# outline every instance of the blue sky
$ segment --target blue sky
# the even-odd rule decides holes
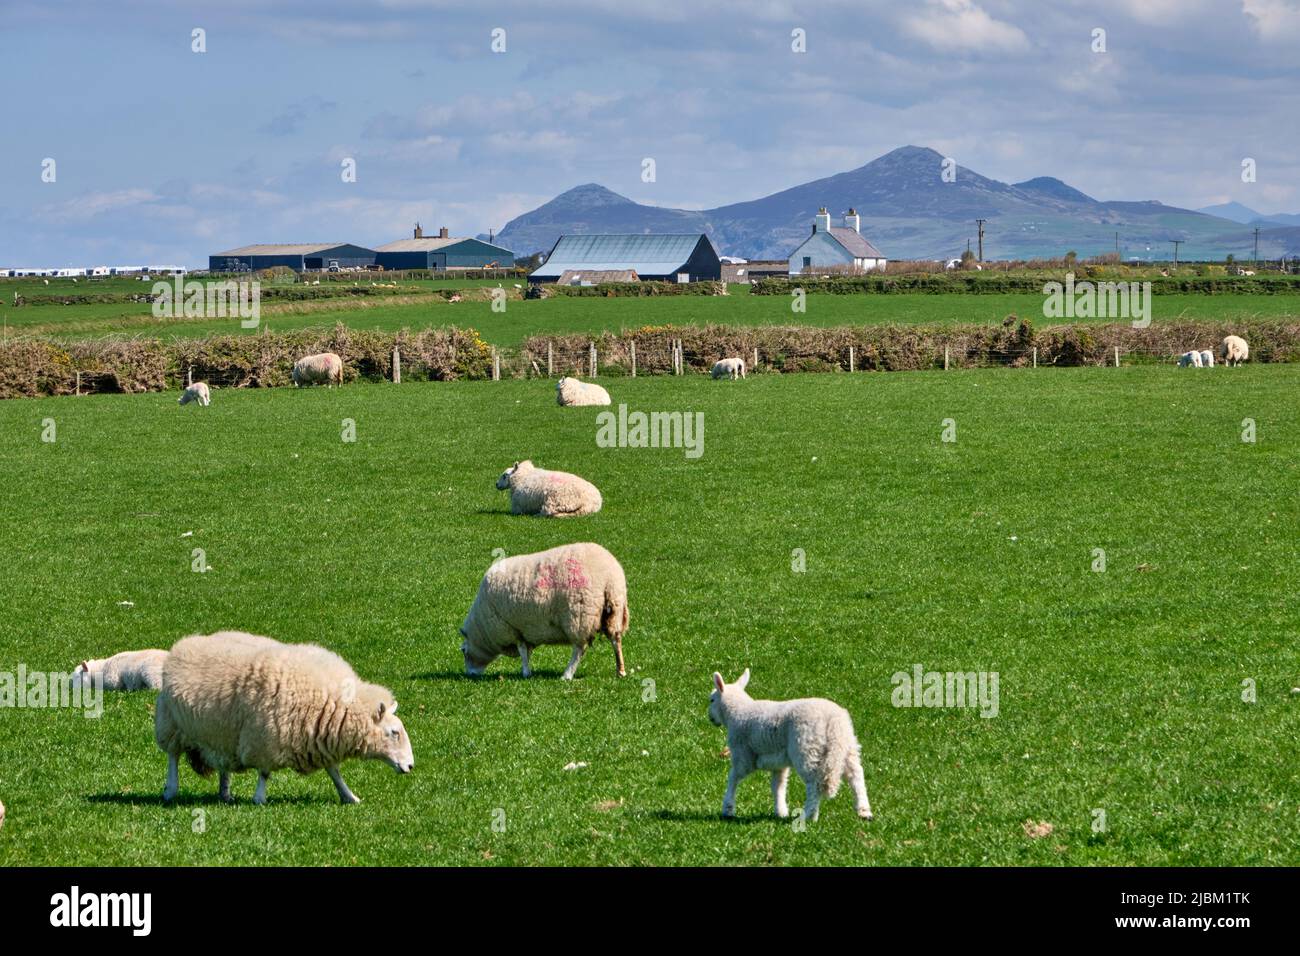
[[[930,146],[984,175],[1010,182],[1051,174],[1101,199],[1155,199],[1192,208],[1233,199],[1266,213],[1300,210],[1300,0],[951,0],[707,3],[595,0],[478,4],[425,0],[189,3],[184,0],[6,0],[0,11],[0,75],[5,93],[4,134],[0,138],[0,267],[152,263],[205,264],[208,253],[252,242],[350,241],[372,246],[406,235],[414,222],[468,236],[486,231],[580,183],[597,182],[641,202],[698,209],[745,200],[862,165],[901,144]],[[1240,181],[1244,157],[1257,160],[1257,182]],[[191,52],[193,29],[206,30],[207,53]],[[644,157],[656,159],[656,182],[640,181]],[[356,159],[356,183],[341,180],[342,159]],[[1093,29],[1106,29],[1106,53],[1091,50]],[[492,30],[505,29],[506,52],[492,53]],[[806,54],[790,49],[795,28],[806,31]],[[56,182],[41,182],[45,158],[56,160]]]

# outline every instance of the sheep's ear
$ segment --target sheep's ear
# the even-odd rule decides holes
[[[713,672],[712,678],[715,689],[720,693],[724,690],[724,681],[721,674],[717,672]]]
[[[750,670],[747,668],[738,679],[736,683],[739,689],[744,689],[748,684],[750,677]]]
[[[378,705],[374,713],[374,719],[376,723],[381,722],[388,711],[386,702],[381,701]]]
[[[88,661],[82,661],[79,665],[77,669],[84,672],[88,670]]]
[[[392,714],[396,714],[398,707],[398,701],[394,700],[389,711]]]

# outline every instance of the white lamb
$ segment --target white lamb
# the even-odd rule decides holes
[[[154,649],[119,653],[107,659],[96,659],[81,662],[72,675],[72,687],[92,684],[98,675],[102,675],[103,690],[134,691],[146,689],[159,690],[162,686],[162,671],[168,656],[168,651]]]
[[[1202,367],[1202,357],[1200,352],[1194,350],[1183,353],[1179,358],[1178,363],[1178,367],[1187,367],[1191,366],[1198,367]]]
[[[587,383],[571,377],[566,377],[559,380],[557,384],[557,403],[562,406],[578,406],[611,405],[611,400],[609,394],[604,388],[594,383]]]
[[[571,680],[585,652],[600,633],[608,637],[614,649],[618,677],[626,674],[621,642],[629,622],[625,571],[611,553],[596,543],[575,543],[536,553],[503,558],[492,565],[484,576],[460,631],[464,638],[461,648],[467,674],[480,675],[499,655],[520,656],[523,677],[531,676],[530,652],[542,644],[568,644],[574,649],[562,677]]]
[[[808,698],[785,701],[754,700],[745,691],[750,676],[748,668],[733,685],[726,685],[721,675],[715,671],[707,716],[715,725],[725,727],[732,764],[722,811],[723,818],[734,818],[737,784],[757,770],[770,770],[776,815],[783,818],[789,815],[786,797],[789,770],[792,766],[806,785],[804,820],[817,821],[821,798],[834,798],[844,778],[850,783],[858,816],[869,821],[872,815],[860,759],[860,749],[848,711],[828,699]]]
[[[511,511],[517,515],[537,515],[548,517],[583,516],[598,512],[602,506],[602,495],[593,484],[578,476],[569,473],[536,468],[530,459],[516,463],[502,474],[496,483],[497,490],[511,490]]]
[[[343,378],[343,363],[341,357],[331,351],[303,357],[294,364],[291,375],[295,387],[312,384],[326,384],[327,388],[336,385],[341,386]]]
[[[1211,350],[1202,350],[1200,354],[1203,367],[1213,368],[1215,364],[1214,355]]]
[[[734,357],[720,360],[712,368],[712,378],[716,380],[725,376],[733,380],[746,377],[745,363],[742,358]]]
[[[390,690],[361,681],[350,666],[336,654],[315,645],[291,645],[243,632],[220,632],[212,635],[185,637],[173,647],[163,670],[163,686],[155,709],[155,740],[169,758],[164,800],[171,801],[178,793],[178,763],[183,753],[202,777],[218,770],[221,800],[231,801],[230,774],[254,768],[260,773],[254,803],[264,805],[269,774],[282,768],[305,774],[326,769],[343,804],[360,802],[342,779],[338,766],[349,758],[382,759],[403,775],[415,766],[411,745]]]
[[[210,406],[210,395],[209,386],[204,382],[198,382],[190,385],[182,392],[178,402],[181,406],[197,401],[202,407]]]
[[[1221,362],[1229,367],[1238,366],[1249,359],[1249,348],[1245,339],[1235,335],[1229,335],[1224,338],[1219,348],[1219,357]]]

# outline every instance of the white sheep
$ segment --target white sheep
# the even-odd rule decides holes
[[[1215,364],[1214,355],[1211,350],[1202,350],[1200,353],[1201,357],[1202,367],[1213,368]]]
[[[786,797],[789,770],[792,766],[806,785],[804,820],[817,821],[821,798],[834,798],[844,778],[850,783],[858,816],[869,821],[872,815],[860,759],[860,749],[848,710],[829,700],[814,697],[785,701],[754,700],[745,691],[750,676],[748,668],[734,684],[727,685],[720,674],[715,671],[707,715],[713,724],[726,728],[731,767],[722,812],[724,818],[734,817],[737,785],[756,770],[770,770],[776,815],[783,818],[789,815]]]
[[[626,674],[621,642],[629,621],[625,574],[619,562],[605,548],[593,543],[575,543],[540,552],[498,559],[486,572],[460,631],[466,673],[479,676],[499,655],[520,656],[523,677],[531,676],[530,652],[542,644],[567,644],[573,647],[571,659],[561,678],[571,680],[584,654],[599,633],[607,636],[614,648],[618,677]]]
[[[566,377],[559,380],[557,384],[557,403],[562,406],[578,406],[611,405],[609,393],[602,387],[594,383],[587,383],[571,377]]]
[[[294,364],[291,375],[295,387],[310,384],[324,384],[328,387],[335,385],[341,386],[343,378],[343,361],[337,354],[332,352],[324,352],[303,357]]]
[[[1199,351],[1193,350],[1184,353],[1178,358],[1178,367],[1187,367],[1191,366],[1198,367],[1202,367],[1202,357]]]
[[[1235,335],[1229,335],[1224,338],[1219,348],[1219,358],[1222,363],[1229,366],[1238,366],[1249,359],[1249,348],[1245,339]]]
[[[733,380],[746,377],[745,363],[742,358],[734,357],[720,360],[713,365],[712,372],[712,378],[716,380],[725,376]]]
[[[181,406],[197,401],[202,407],[210,406],[210,392],[209,387],[204,381],[190,384],[182,393],[178,401]]]
[[[86,686],[94,682],[97,676],[102,675],[103,689],[118,691],[157,690],[162,687],[162,670],[168,655],[167,651],[155,649],[122,652],[107,659],[95,659],[81,662],[72,675],[72,687]]]
[[[202,777],[218,770],[221,800],[231,801],[230,774],[254,768],[260,773],[254,803],[265,804],[268,778],[275,770],[291,768],[303,774],[326,769],[343,804],[360,802],[342,779],[338,765],[350,758],[381,759],[403,774],[412,771],[415,761],[404,725],[396,715],[397,704],[388,688],[363,682],[340,656],[315,645],[291,645],[243,632],[219,632],[211,635],[186,637],[173,646],[163,670],[163,686],[155,708],[155,740],[169,758],[164,800],[173,801],[178,791],[178,763],[183,753]]]
[[[530,459],[516,463],[502,474],[495,484],[498,490],[511,490],[511,513],[518,515],[538,515],[546,517],[584,516],[598,512],[602,506],[602,495],[593,484],[578,476],[564,472],[540,469],[534,466]]]

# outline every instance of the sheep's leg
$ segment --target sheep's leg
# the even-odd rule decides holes
[[[259,772],[259,777],[253,801],[256,805],[264,805],[267,801],[267,785],[269,778],[269,773],[265,772]]]
[[[175,799],[178,792],[178,776],[179,754],[171,751],[168,755],[168,766],[163,796],[164,802],[170,802]]]
[[[748,774],[741,769],[740,761],[736,760],[733,754],[726,792],[724,796],[722,815],[724,819],[735,818],[736,790],[739,783]]]
[[[584,655],[585,651],[584,647],[575,645],[568,665],[562,675],[562,679],[567,680],[573,679],[579,664]]]
[[[527,678],[532,676],[530,664],[530,652],[528,647],[524,642],[520,641],[517,645],[522,666],[521,673],[522,677]]]
[[[817,822],[819,814],[820,795],[816,781],[805,778],[806,794],[805,805],[803,811],[803,820],[810,822]]]
[[[789,768],[784,768],[771,772],[771,781],[776,817],[785,818],[789,816],[789,811],[787,801],[787,788],[789,772]]]
[[[231,775],[227,772],[221,772],[219,775],[219,796],[222,802],[229,803],[233,803],[233,797],[231,791]]]
[[[352,804],[361,803],[360,799],[352,793],[343,779],[337,766],[332,766],[326,769],[336,788],[342,804]]]
[[[848,780],[853,791],[855,807],[859,817],[866,820],[874,819],[872,813],[859,755],[855,753],[850,755],[848,763]]]

